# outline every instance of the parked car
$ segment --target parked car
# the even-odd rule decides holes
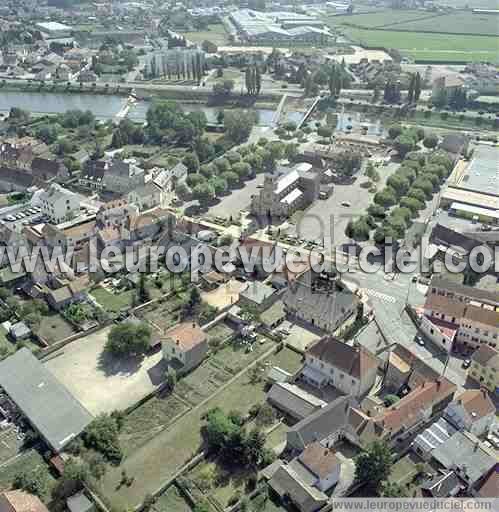
[[[341,205],[345,207],[350,207],[351,205],[352,204],[348,201],[345,201],[341,202]]]
[[[462,364],[462,366],[464,369],[468,369],[469,368],[471,364],[471,360],[469,359],[465,359]]]
[[[419,335],[417,335],[416,338],[416,342],[421,346],[425,346],[425,342],[423,338]]]

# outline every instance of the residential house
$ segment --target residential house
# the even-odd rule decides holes
[[[488,476],[497,463],[497,458],[493,450],[488,448],[475,436],[468,432],[458,431],[432,452],[432,460],[436,462],[443,470],[453,470],[456,474],[464,483],[467,490],[476,489],[480,487]]]
[[[270,286],[259,281],[252,281],[245,289],[240,292],[239,297],[239,306],[248,306],[255,309],[256,311],[261,312],[270,307],[277,299],[279,295],[275,289]]]
[[[319,489],[311,484],[315,479],[314,475],[298,462],[293,461],[289,464],[282,464],[274,473],[268,484],[271,489],[279,496],[281,500],[291,502],[296,509],[300,512],[315,512],[322,508],[328,501],[327,495]]]
[[[447,407],[444,412],[444,418],[461,430],[466,430],[477,436],[481,436],[487,433],[495,421],[496,408],[486,390],[482,388],[479,390],[471,389],[465,391],[452,402]]]
[[[145,170],[137,165],[137,161],[134,159],[127,159],[123,160],[119,158],[114,158],[110,163],[104,175],[103,185],[103,189],[121,195],[126,194],[131,190],[144,184],[146,180],[145,175]]]
[[[489,392],[497,394],[499,389],[499,351],[494,348],[484,344],[479,347],[472,357],[472,362],[468,374],[471,379],[477,382],[482,386],[486,388]]]
[[[295,420],[301,420],[321,408],[327,405],[327,403],[302,389],[297,385],[285,382],[277,382],[271,388],[267,394],[267,401],[272,405],[290,417]]]
[[[80,200],[77,194],[68,190],[57,184],[55,182],[39,196],[40,205],[43,213],[45,215],[55,224],[59,224],[72,218],[80,211]]]
[[[355,444],[359,444],[359,433],[358,428],[362,426],[363,421],[368,418],[364,417],[363,413],[355,408],[359,405],[352,397],[342,396],[321,408],[289,428],[286,435],[287,449],[300,453],[309,445],[318,441],[324,446],[331,447],[340,439],[345,438]]]
[[[288,313],[302,321],[332,334],[353,314],[357,312],[359,298],[346,287],[337,276],[326,273],[318,274],[311,270],[296,278],[283,295],[283,301]]]
[[[329,384],[346,394],[358,398],[366,395],[375,383],[378,366],[378,359],[362,346],[351,346],[331,336],[326,336],[321,339],[305,353],[305,365],[301,373],[301,378],[308,383],[319,388]]]
[[[208,343],[206,333],[194,322],[187,321],[179,324],[167,331],[163,340],[162,345],[163,357],[172,367],[180,373],[184,373],[188,372],[200,364],[205,357],[208,351]]]
[[[94,190],[103,190],[104,175],[108,168],[109,164],[108,160],[101,159],[99,160],[95,160],[87,161],[78,178],[78,183],[82,186]]]
[[[466,302],[456,297],[430,292],[427,296],[424,308],[424,316],[422,320],[422,327],[425,331],[438,346],[449,351],[455,344],[459,344],[465,350],[474,349],[482,344],[497,345],[499,333],[499,310],[493,306],[475,301]]]
[[[435,474],[432,478],[426,481],[421,484],[421,489],[423,497],[444,498],[457,496],[456,495],[465,488],[464,487],[461,481],[454,471],[442,470]]]
[[[38,496],[26,492],[22,490],[13,490],[11,491],[7,491],[0,493],[0,512],[49,512]]]
[[[269,487],[275,491],[284,501],[289,500],[300,512],[313,512],[320,509],[328,500],[328,496],[324,494],[337,483],[340,477],[341,462],[332,449],[323,446],[318,442],[314,442],[306,447],[303,452],[288,464],[281,462],[275,466],[268,482]]]
[[[56,71],[56,77],[58,80],[65,81],[71,81],[73,77],[73,75],[71,69],[67,64],[63,63],[62,63],[57,66]]]
[[[459,284],[448,280],[438,275],[433,275],[428,291],[429,294],[435,294],[448,297],[454,299],[467,303],[478,303],[485,306],[499,307],[499,292],[495,292],[482,289],[478,287],[473,287]]]
[[[45,291],[45,296],[48,303],[54,310],[59,311],[65,308],[71,304],[84,301],[86,298],[86,291],[89,285],[88,275],[85,275],[81,277],[73,280],[64,280],[56,279],[54,282],[55,286],[52,288],[47,287]]]

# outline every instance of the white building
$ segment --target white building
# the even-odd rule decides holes
[[[305,353],[306,362],[301,374],[301,378],[311,385],[321,388],[329,384],[346,394],[355,397],[361,397],[366,395],[375,383],[378,365],[378,359],[362,346],[351,346],[333,337],[325,336]]]
[[[39,202],[43,214],[47,216],[53,224],[59,224],[68,220],[69,220],[79,213],[80,209],[80,200],[77,194],[74,193],[57,184],[51,184],[50,187],[39,195]]]

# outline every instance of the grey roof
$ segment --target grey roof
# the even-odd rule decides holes
[[[283,300],[288,309],[309,312],[304,316],[313,317],[320,323],[330,322],[334,324],[333,320],[343,316],[346,311],[352,308],[358,299],[354,294],[346,290],[346,289],[329,294],[325,293],[317,293],[304,283],[297,282],[294,286],[289,288],[284,295]]]
[[[94,504],[82,493],[77,494],[72,496],[67,499],[67,506],[71,512],[87,512],[94,508]]]
[[[448,469],[459,468],[461,474],[465,479],[469,485],[474,484],[496,464],[495,457],[488,453],[478,439],[470,433],[458,431],[453,435],[444,443],[435,449],[432,453],[433,458],[445,468]]]
[[[0,385],[10,397],[54,451],[58,452],[75,437],[79,435],[93,419],[92,415],[75,398],[28,349],[23,348],[0,363]]]
[[[25,323],[20,321],[11,326],[10,331],[12,335],[15,338],[19,338],[30,335],[31,334],[31,330],[30,329]]]
[[[265,325],[270,326],[279,320],[283,320],[286,316],[284,305],[282,301],[277,301],[269,308],[264,311],[261,315],[261,320]]]
[[[317,410],[326,405],[325,401],[319,399],[312,395],[300,389],[298,386],[284,382],[280,383],[278,382],[273,385],[267,395],[267,400],[278,408],[282,410],[294,418],[301,420],[305,418]]]
[[[244,297],[246,299],[256,303],[257,304],[261,304],[268,298],[275,293],[275,290],[270,286],[264,284],[258,281],[254,281],[250,283],[248,287],[240,293],[240,297]]]
[[[444,443],[458,430],[442,417],[437,422],[433,423],[426,429],[418,435],[414,441],[415,445],[420,447],[427,452],[432,450]]]
[[[352,398],[345,396],[341,396],[326,406],[318,410],[288,429],[288,435],[297,434],[303,445],[306,446],[315,441],[322,441],[335,432],[345,427],[347,424],[350,407],[353,403]]]
[[[321,491],[301,480],[301,475],[297,474],[294,468],[289,465],[282,465],[274,474],[269,482],[269,486],[281,497],[288,496],[292,502],[296,504],[301,512],[312,512],[319,509],[327,500],[327,496]]]
[[[431,280],[430,289],[433,287],[447,290],[448,292],[452,292],[469,298],[492,303],[499,304],[499,293],[456,283],[446,279],[438,274],[434,274]]]
[[[461,482],[457,476],[452,470],[448,472],[444,472],[438,473],[421,485],[422,490],[430,494],[434,497],[443,498],[455,496],[462,486]]]

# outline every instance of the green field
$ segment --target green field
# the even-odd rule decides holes
[[[131,308],[133,297],[136,291],[130,290],[118,293],[113,293],[102,287],[98,287],[91,291],[91,294],[106,311],[116,313],[123,309]]]
[[[499,36],[499,20],[497,15],[487,15],[471,14],[468,12],[458,12],[434,17],[429,20],[413,20],[384,28],[399,30],[422,31],[440,33],[457,33],[475,35],[488,35]],[[498,45],[496,41],[496,50]]]
[[[211,42],[218,46],[228,45],[228,35],[223,25],[221,24],[213,24],[207,26],[207,30],[199,31],[185,32],[180,34],[190,41],[197,43],[201,43],[206,40]]]
[[[345,33],[353,41],[364,46],[392,48],[398,49],[401,53],[411,56],[415,59],[430,59],[436,61],[460,61],[469,62],[482,61],[499,62],[499,53],[497,49],[497,38],[489,36],[464,36],[454,37],[444,34],[432,34],[413,32],[385,31],[351,28],[346,28]]]
[[[411,10],[393,10],[387,9],[371,13],[346,16],[337,16],[328,18],[329,25],[340,30],[353,42],[368,47],[381,47],[398,49],[404,54],[418,60],[449,61],[460,61],[464,62],[481,61],[499,62],[499,45],[498,41],[499,27],[497,16],[473,14],[469,11],[445,14]],[[449,34],[456,34],[456,37],[449,37]]]

